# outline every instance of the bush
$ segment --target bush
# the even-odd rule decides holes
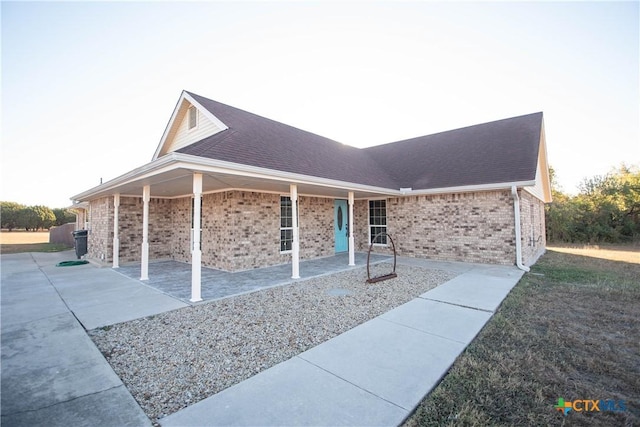
[[[637,167],[629,167],[623,164],[606,175],[585,179],[580,186],[580,192],[575,196],[569,196],[558,190],[554,178],[554,172],[551,168],[554,201],[546,207],[546,214],[547,236],[550,241],[576,243],[622,243],[634,241],[640,239],[640,172]]]

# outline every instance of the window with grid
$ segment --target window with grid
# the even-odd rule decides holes
[[[380,236],[374,241],[374,239],[379,233],[387,231],[386,208],[386,200],[371,200],[369,203],[369,217],[370,239],[370,243],[386,245],[387,243],[387,234]]]
[[[188,116],[189,122],[188,129],[192,129],[196,127],[197,125],[197,110],[195,106],[191,106],[188,110]]]
[[[293,233],[292,210],[292,202],[290,196],[281,196],[280,203],[281,220],[280,225],[280,252],[287,252],[292,250]]]

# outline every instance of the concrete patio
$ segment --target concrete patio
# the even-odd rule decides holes
[[[204,301],[224,298],[288,284],[352,269],[366,266],[367,260],[367,253],[355,253],[355,266],[348,266],[348,253],[341,253],[333,256],[301,261],[300,266],[300,279],[291,279],[291,264],[286,264],[236,272],[229,272],[203,267],[202,274],[201,296]],[[158,261],[149,263],[149,279],[141,282],[175,298],[190,304],[191,290],[191,264],[174,261]],[[136,280],[140,279],[140,263],[122,266],[115,270],[130,278]],[[371,254],[371,265],[391,259],[388,255]]]

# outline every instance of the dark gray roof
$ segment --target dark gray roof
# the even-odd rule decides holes
[[[363,150],[381,164],[394,179],[400,187],[410,187],[414,189],[428,189],[535,180],[542,125],[543,113],[531,114],[467,127],[449,131],[367,148]]]
[[[206,109],[228,126],[226,130],[178,150],[182,153],[264,168],[392,189],[409,187],[415,190],[535,180],[542,125],[542,113],[536,113],[363,149],[353,147],[187,92]]]
[[[205,108],[226,125],[228,129],[178,150],[182,153],[264,168],[386,188],[396,188],[396,183],[376,162],[361,150],[300,129],[275,121],[187,92],[191,96]]]

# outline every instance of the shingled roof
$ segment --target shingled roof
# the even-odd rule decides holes
[[[487,123],[367,148],[363,150],[381,165],[393,177],[399,188],[428,189],[500,183],[531,181],[535,180],[542,127],[543,113],[531,114]]]
[[[227,126],[227,130],[218,133],[178,150],[181,153],[269,169],[386,188],[396,188],[396,183],[380,165],[360,149],[346,145],[312,133],[187,92],[199,103]]]
[[[275,121],[187,92],[192,97],[217,118],[227,125],[228,129],[178,150],[181,153],[258,167],[391,189],[410,188],[417,190],[531,181],[535,181],[541,137],[543,114],[540,112],[362,149],[351,147],[306,131]]]

